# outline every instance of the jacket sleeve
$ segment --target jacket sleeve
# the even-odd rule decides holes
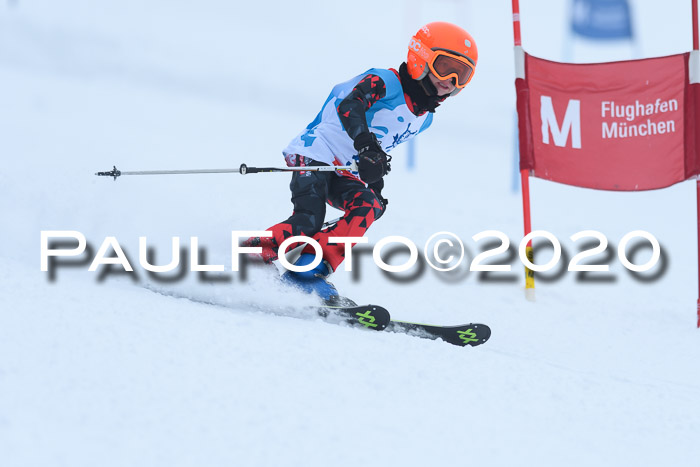
[[[338,115],[345,130],[354,141],[356,136],[364,132],[369,132],[366,117],[366,111],[370,109],[373,104],[386,96],[386,86],[383,80],[377,75],[368,74],[355,86],[348,96],[341,101],[337,108]]]

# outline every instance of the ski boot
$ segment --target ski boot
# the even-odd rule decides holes
[[[338,292],[334,285],[326,279],[332,272],[332,267],[324,260],[311,270],[303,272],[286,271],[281,278],[282,282],[293,286],[309,294],[313,294],[319,296],[323,301],[325,305],[336,306],[340,299]],[[295,263],[295,266],[304,266],[312,263],[315,259],[315,255],[307,253],[303,253]]]

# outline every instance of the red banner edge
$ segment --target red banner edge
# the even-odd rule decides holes
[[[530,117],[529,90],[526,79],[518,78],[515,80],[516,94],[516,105],[518,117],[518,132],[520,163],[520,170],[526,170],[530,171],[534,170],[534,147],[532,139],[532,134]]]

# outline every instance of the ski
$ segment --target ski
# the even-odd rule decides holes
[[[440,339],[448,343],[459,346],[477,346],[483,344],[490,338],[491,330],[487,325],[475,323],[453,326],[443,326],[408,322],[390,319],[390,314],[385,308],[375,305],[357,305],[351,300],[343,297],[339,299],[347,306],[325,306],[318,309],[318,314],[328,321],[334,316],[340,317],[342,321],[352,325],[357,324],[374,330],[408,334],[417,337],[435,340]]]
[[[395,320],[391,321],[385,330],[391,332],[396,332],[434,340],[439,339],[451,344],[459,346],[477,346],[483,344],[490,338],[491,330],[487,325],[475,323],[453,326],[444,326],[414,323]]]

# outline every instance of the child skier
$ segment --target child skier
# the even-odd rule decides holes
[[[445,22],[433,22],[421,28],[410,41],[407,59],[398,69],[372,69],[334,87],[316,118],[283,151],[288,166],[300,167],[329,165],[346,166],[357,160],[358,171],[294,171],[290,185],[294,210],[288,219],[267,229],[273,236],[249,238],[245,245],[262,247],[262,258],[266,263],[278,259],[278,246],[290,236],[310,236],[322,246],[323,261],[311,271],[303,272],[288,271],[282,276],[284,280],[331,303],[338,299],[338,291],[326,279],[344,260],[345,245],[328,243],[330,237],[362,237],[375,220],[379,219],[387,208],[387,201],[382,195],[384,179],[391,169],[389,151],[428,128],[432,122],[434,110],[448,97],[458,94],[473,77],[478,55],[476,44],[471,35],[461,27]],[[344,211],[344,216],[333,225],[321,231],[327,204]],[[315,258],[315,250],[307,244],[295,265],[302,266],[312,263]]]

